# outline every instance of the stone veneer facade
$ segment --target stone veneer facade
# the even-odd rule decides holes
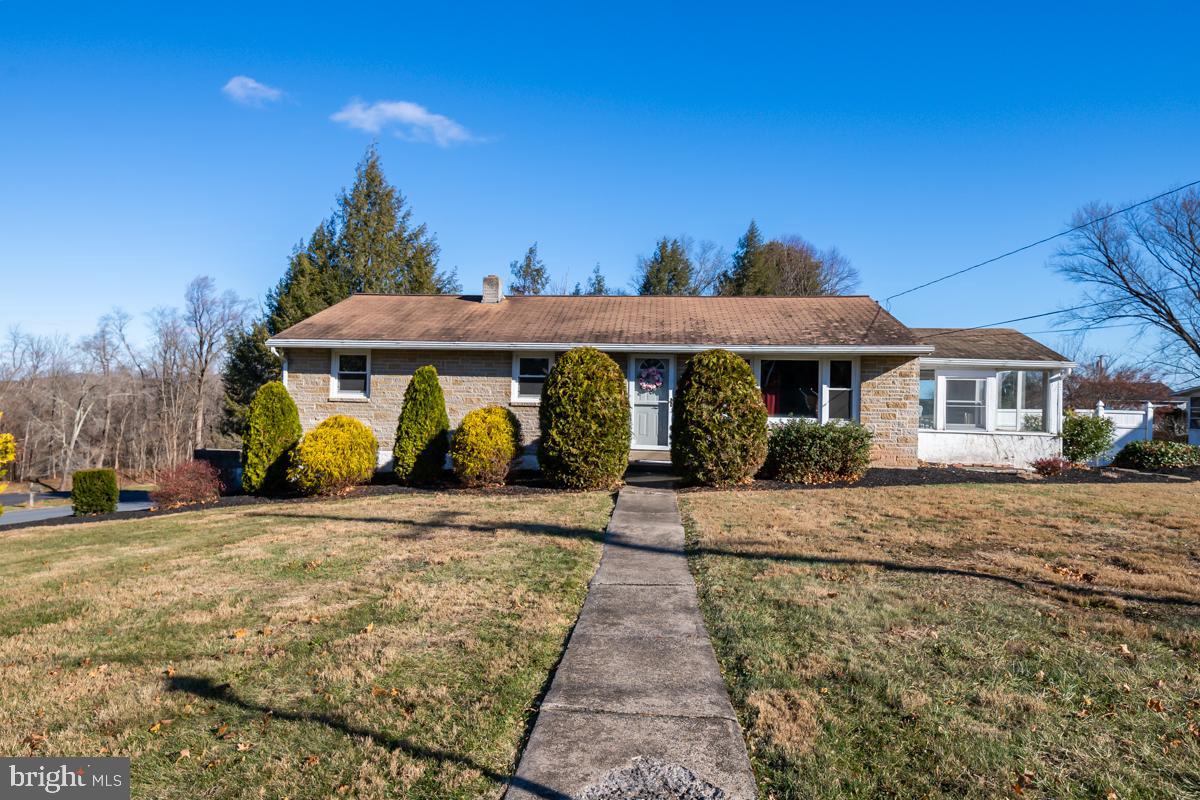
[[[860,422],[874,433],[872,464],[887,467],[916,467],[919,420],[919,360],[911,357],[881,356],[863,356],[860,361]]]
[[[330,398],[331,351],[322,349],[287,349],[287,388],[297,404],[302,425],[306,432],[331,415],[344,414],[359,419],[373,429],[382,451],[390,453],[405,389],[415,369],[431,363],[438,372],[452,429],[457,427],[467,412],[493,403],[510,409],[521,422],[523,442],[527,447],[535,442],[539,434],[537,404],[511,402],[512,352],[506,351],[400,350],[373,350],[371,354],[370,399]],[[865,356],[860,359],[860,421],[875,433],[873,461],[877,466],[914,467],[917,463],[917,451],[919,366],[915,357]],[[677,370],[681,370],[687,355],[677,358]],[[624,355],[614,356],[618,364],[625,365]]]

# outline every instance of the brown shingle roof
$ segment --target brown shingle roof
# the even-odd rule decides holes
[[[911,331],[867,296],[803,298],[791,297],[506,296],[499,304],[481,304],[479,296],[447,296],[355,295],[279,333],[271,342],[278,344],[334,341],[387,342],[731,346],[848,346],[921,347]]]
[[[990,328],[966,330],[951,328],[911,328],[912,332],[919,340],[935,347],[932,358],[946,358],[984,360],[1044,361],[1069,362],[1069,359],[1019,331],[1009,328]]]

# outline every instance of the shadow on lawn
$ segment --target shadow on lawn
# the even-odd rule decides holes
[[[198,676],[173,676],[166,681],[168,691],[178,692],[236,707],[257,714],[269,714],[272,719],[299,722],[317,723],[350,736],[369,738],[376,745],[423,760],[454,763],[477,771],[491,779],[506,785],[516,786],[537,796],[551,800],[570,800],[566,795],[537,783],[498,772],[464,755],[417,744],[405,739],[353,725],[333,714],[291,711],[249,701],[239,696],[228,683],[217,683],[209,678]]]
[[[893,560],[766,552],[746,552],[710,547],[688,547],[686,555],[714,556],[815,565],[846,566],[869,566],[890,571],[918,574],[946,575],[992,581],[1028,591],[1061,591],[1082,597],[1115,598],[1130,601],[1199,608],[1200,601],[1183,597],[1152,595],[1109,588],[1081,586],[1034,578],[1023,578],[945,565],[910,563]],[[471,523],[456,521],[467,512],[442,511],[425,520],[372,516],[305,514],[282,512],[256,512],[254,516],[311,519],[358,523],[374,523],[413,527],[423,531],[439,528],[449,528],[491,534],[500,528],[541,536],[602,541],[613,547],[651,552],[676,553],[676,549],[630,540],[637,534],[603,535],[594,530],[528,522],[502,521],[491,523]],[[430,537],[432,532],[415,532],[410,534],[397,534],[396,538],[405,540]]]

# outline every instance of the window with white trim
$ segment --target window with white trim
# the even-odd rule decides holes
[[[828,403],[828,419],[845,420],[853,419],[853,366],[851,360],[830,360],[829,365],[829,379],[827,391]]]
[[[331,375],[331,395],[338,398],[368,398],[370,389],[370,352],[339,352],[335,351],[332,356],[333,360]]]
[[[1200,396],[1192,396],[1189,401],[1190,409],[1190,418],[1189,427],[1193,430],[1200,430]]]
[[[932,370],[921,370],[919,381],[919,405],[920,409],[919,428],[924,429],[934,429],[936,425],[936,372]]]
[[[768,416],[773,419],[808,419],[820,421],[839,420],[851,420],[856,418],[857,364],[851,359],[778,359],[757,359],[757,376]]]
[[[987,381],[983,378],[955,378],[945,378],[945,429],[950,430],[986,430],[986,391]]]
[[[996,428],[1000,430],[1031,432],[1045,432],[1047,389],[1048,382],[1047,372],[1038,370],[1004,370],[997,373],[998,395]]]
[[[538,354],[522,355],[516,354],[514,358],[512,400],[516,402],[540,402],[542,389],[554,360],[553,354]]]

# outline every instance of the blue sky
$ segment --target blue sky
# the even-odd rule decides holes
[[[136,314],[179,301],[189,278],[204,273],[243,295],[260,299],[282,272],[290,249],[324,217],[371,139],[378,139],[386,170],[442,244],[442,266],[455,267],[468,291],[488,272],[502,272],[535,239],[556,278],[581,281],[598,261],[613,283],[626,284],[637,258],[661,235],[683,233],[732,247],[752,216],[768,235],[796,234],[845,252],[862,274],[861,290],[878,298],[1057,231],[1088,200],[1135,201],[1200,176],[1200,60],[1194,56],[1200,13],[1191,3],[1005,5],[986,12],[946,6],[834,6],[494,4],[202,4],[164,10],[166,4],[77,4],[0,0],[0,263],[3,327],[83,335],[114,304]],[[892,311],[910,325],[975,325],[1067,306],[1080,292],[1045,268],[1049,245],[896,301]],[[1127,331],[1095,333],[1094,347],[1119,352]],[[256,105],[252,83],[239,99],[221,89],[239,75],[261,84]]]

